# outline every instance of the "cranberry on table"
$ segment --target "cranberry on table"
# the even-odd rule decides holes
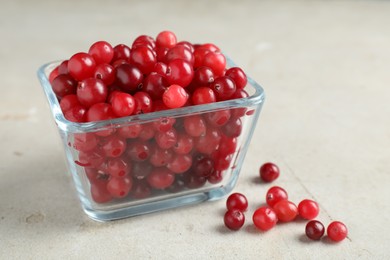
[[[348,233],[348,230],[344,223],[343,223],[339,221],[334,221],[328,225],[327,230],[327,234],[330,239],[335,242],[339,242],[343,240],[347,237]]]
[[[243,213],[241,211],[232,209],[234,210],[229,210],[225,213],[224,218],[224,222],[226,227],[232,230],[238,230],[243,226],[245,221],[245,217]]]
[[[305,232],[308,238],[309,238],[313,240],[318,240],[324,235],[325,229],[323,225],[320,221],[314,220],[307,222],[305,229]]]
[[[272,207],[277,203],[282,200],[286,200],[288,199],[288,195],[286,191],[282,188],[278,186],[273,186],[267,191],[266,198],[266,203],[271,207]]]
[[[279,177],[280,173],[280,171],[277,165],[276,165],[273,163],[269,162],[262,165],[259,171],[260,171],[260,175],[261,179],[265,182],[271,182],[275,180]]]
[[[277,215],[273,209],[269,207],[260,207],[254,212],[253,217],[253,222],[256,227],[263,231],[266,231],[271,229],[275,226],[278,221]]]
[[[283,222],[289,222],[295,219],[298,214],[298,210],[296,205],[292,202],[287,200],[281,200],[274,205],[273,208],[279,220]]]
[[[227,198],[226,205],[228,210],[238,210],[243,212],[247,210],[248,206],[248,202],[246,196],[240,193],[233,193]]]
[[[311,219],[313,219],[317,217],[319,213],[319,208],[318,203],[312,200],[306,199],[304,200],[302,200],[298,205],[298,210],[299,214],[302,218],[310,220]]]

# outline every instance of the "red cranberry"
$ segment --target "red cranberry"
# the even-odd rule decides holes
[[[302,218],[310,220],[311,219],[313,219],[317,217],[319,213],[319,208],[318,203],[312,200],[306,199],[300,202],[298,206],[298,210],[299,214]]]
[[[327,234],[330,239],[335,242],[339,242],[343,240],[347,237],[348,233],[347,226],[346,228],[345,224],[339,221],[333,221],[332,224],[331,222],[327,228]]]
[[[262,165],[259,171],[260,171],[260,175],[261,179],[265,182],[271,182],[278,178],[280,173],[278,166],[272,163],[269,162]]]
[[[241,211],[237,210],[229,210],[225,213],[224,218],[224,220],[225,226],[232,230],[236,230],[240,229],[243,225],[245,221],[245,217],[243,213]]]
[[[298,210],[296,205],[292,202],[287,200],[281,200],[274,205],[273,208],[279,220],[285,222],[289,222],[295,219],[298,214]]]
[[[70,58],[68,62],[68,69],[69,73],[75,80],[80,81],[88,78],[93,77],[94,71],[95,71],[96,63],[92,56],[86,53],[85,53],[79,52],[81,53],[77,53]]]
[[[233,193],[227,198],[226,205],[228,210],[238,210],[242,212],[246,211],[248,207],[248,203],[247,199],[243,194],[239,193]]]
[[[266,207],[260,207],[254,212],[253,217],[253,222],[255,226],[261,230],[266,231],[272,229],[276,224],[278,220],[275,212],[272,208]]]
[[[76,94],[77,83],[72,77],[67,74],[61,74],[54,78],[51,84],[54,92],[59,99],[60,99],[70,94]]]
[[[267,192],[266,197],[266,201],[268,205],[272,207],[278,202],[282,200],[286,200],[288,199],[288,195],[286,191],[282,188],[278,186],[273,186],[275,187],[271,187]]]
[[[319,240],[324,235],[325,229],[323,225],[320,221],[314,220],[307,222],[305,229],[305,232],[308,238],[312,239],[313,240]]]
[[[110,63],[114,55],[114,51],[113,48],[108,42],[104,41],[98,41],[93,44],[90,48],[88,53],[93,57],[96,62],[96,64],[109,63]]]

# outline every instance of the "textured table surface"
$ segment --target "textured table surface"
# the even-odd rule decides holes
[[[223,259],[362,259],[389,259],[390,181],[390,1],[212,1],[82,1],[8,1],[0,0],[0,153],[0,259],[74,259]],[[129,43],[139,34],[155,35],[166,28],[174,31],[181,40],[216,43],[248,73],[265,88],[267,98],[235,190],[246,194],[250,202],[246,225],[238,232],[230,232],[223,226],[224,200],[186,207],[108,223],[99,223],[91,220],[82,212],[74,189],[68,177],[59,136],[36,76],[37,67],[49,61],[67,58],[77,51],[86,51],[92,42],[103,39],[115,44]],[[262,184],[256,179],[259,166],[266,161],[276,162],[281,167],[281,177],[274,183],[287,189],[293,201],[298,202],[304,198],[314,198],[321,206],[320,220],[327,224],[332,220],[342,220],[349,228],[349,238],[337,245],[325,238],[318,242],[309,241],[304,235],[305,222],[301,221],[280,225],[268,232],[258,232],[251,223],[251,214],[264,200],[264,194],[270,186]]]

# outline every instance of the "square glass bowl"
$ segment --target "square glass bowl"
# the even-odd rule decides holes
[[[248,76],[248,83],[245,89],[249,97],[208,104],[186,107],[96,122],[76,123],[66,120],[48,78],[51,71],[61,62],[52,62],[41,67],[38,71],[39,78],[61,137],[65,151],[68,170],[72,177],[85,213],[94,220],[104,221],[113,220],[206,201],[219,199],[230,193],[236,184],[242,164],[253,134],[264,100],[264,90]],[[160,148],[159,143],[164,142],[164,132],[173,123],[172,129],[179,138],[183,135],[183,144],[176,144],[168,149]],[[191,151],[186,150],[189,133],[191,133],[193,147]],[[236,66],[228,58],[228,67]]]

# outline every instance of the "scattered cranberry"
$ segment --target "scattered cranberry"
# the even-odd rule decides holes
[[[277,216],[275,212],[272,208],[268,207],[260,207],[254,212],[253,217],[253,222],[255,226],[261,230],[266,231],[272,229],[276,224],[278,220]]]
[[[287,200],[281,200],[274,205],[273,208],[279,220],[283,222],[289,222],[295,219],[298,214],[298,210],[296,205],[292,202]]]
[[[271,182],[275,180],[279,177],[280,172],[278,166],[272,163],[268,162],[268,163],[263,164],[260,169],[260,175],[261,179],[265,182]]]
[[[348,233],[347,226],[346,228],[345,224],[339,221],[335,221],[331,223],[330,223],[328,227],[327,228],[327,234],[328,236],[332,241],[339,242],[343,240],[347,237]]]
[[[234,209],[244,212],[242,211],[246,211],[248,207],[248,203],[247,199],[243,194],[239,193],[232,193],[228,198],[226,202],[227,209],[230,210],[234,210]]]
[[[317,217],[319,213],[319,208],[318,203],[312,200],[306,199],[300,202],[298,206],[298,210],[299,214],[302,218],[310,220],[311,219],[313,219]]]
[[[267,192],[266,197],[266,203],[271,207],[272,207],[277,203],[282,200],[286,200],[288,199],[288,195],[286,191],[282,188],[278,186],[273,186],[275,187],[271,187]]]
[[[309,238],[313,240],[318,240],[324,235],[325,229],[323,225],[320,221],[314,220],[310,221],[306,224],[305,232],[308,238]]]
[[[227,211],[224,216],[224,220],[225,226],[232,230],[239,230],[243,225],[245,221],[245,217],[243,213],[242,212],[238,210],[233,209]]]

